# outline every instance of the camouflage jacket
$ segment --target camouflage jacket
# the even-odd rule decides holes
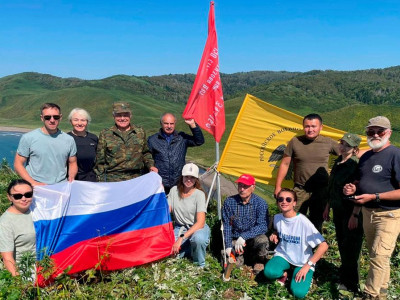
[[[119,181],[131,179],[147,172],[150,167],[155,165],[147,145],[146,135],[143,129],[134,125],[131,125],[131,129],[126,132],[120,132],[115,125],[110,128],[102,130],[99,136],[99,140],[97,149],[95,171],[99,182],[100,181]]]

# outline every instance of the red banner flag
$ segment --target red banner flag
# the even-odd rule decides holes
[[[217,38],[215,26],[214,3],[212,0],[210,6],[208,29],[208,37],[192,90],[186,107],[182,115],[184,119],[189,119],[194,118],[198,125],[213,135],[216,141],[219,142],[225,130],[225,117],[224,102],[220,77]]]

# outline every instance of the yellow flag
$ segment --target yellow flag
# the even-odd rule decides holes
[[[251,95],[247,94],[240,110],[221,157],[217,170],[220,172],[232,175],[237,177],[245,173],[253,175],[258,181],[266,184],[275,185],[275,181],[284,150],[288,142],[296,135],[300,136],[304,134],[302,123],[303,117],[285,110],[261,100]],[[346,132],[324,125],[320,134],[338,141]],[[368,148],[366,138],[362,136],[361,148]],[[284,180],[283,186],[292,186],[291,180]]]

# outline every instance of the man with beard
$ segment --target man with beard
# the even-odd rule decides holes
[[[357,181],[353,184],[345,184],[343,191],[345,195],[353,195],[357,192],[354,202],[362,206],[363,224],[370,260],[370,266],[365,286],[363,299],[386,299],[390,275],[390,258],[394,249],[400,230],[400,149],[390,144],[389,140],[392,133],[390,121],[386,117],[378,116],[369,120],[366,132],[371,150],[367,151],[360,159],[359,164],[359,173],[357,177]]]

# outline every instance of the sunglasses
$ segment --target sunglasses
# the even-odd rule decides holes
[[[288,203],[292,202],[293,198],[291,197],[285,197],[287,198],[283,197],[278,197],[277,200],[279,203],[282,203],[285,199],[287,203]]]
[[[376,134],[380,137],[382,137],[386,134],[386,130],[388,129],[382,128],[376,130],[370,129],[369,128],[366,132],[367,136],[371,137],[376,135],[374,134]]]
[[[51,120],[52,117],[54,120],[58,120],[62,117],[59,115],[45,115],[44,117],[43,115],[43,119],[47,121]]]
[[[22,197],[28,198],[32,198],[33,194],[33,192],[28,192],[24,194],[19,193],[15,194],[10,194],[15,200],[19,200],[23,198]]]

